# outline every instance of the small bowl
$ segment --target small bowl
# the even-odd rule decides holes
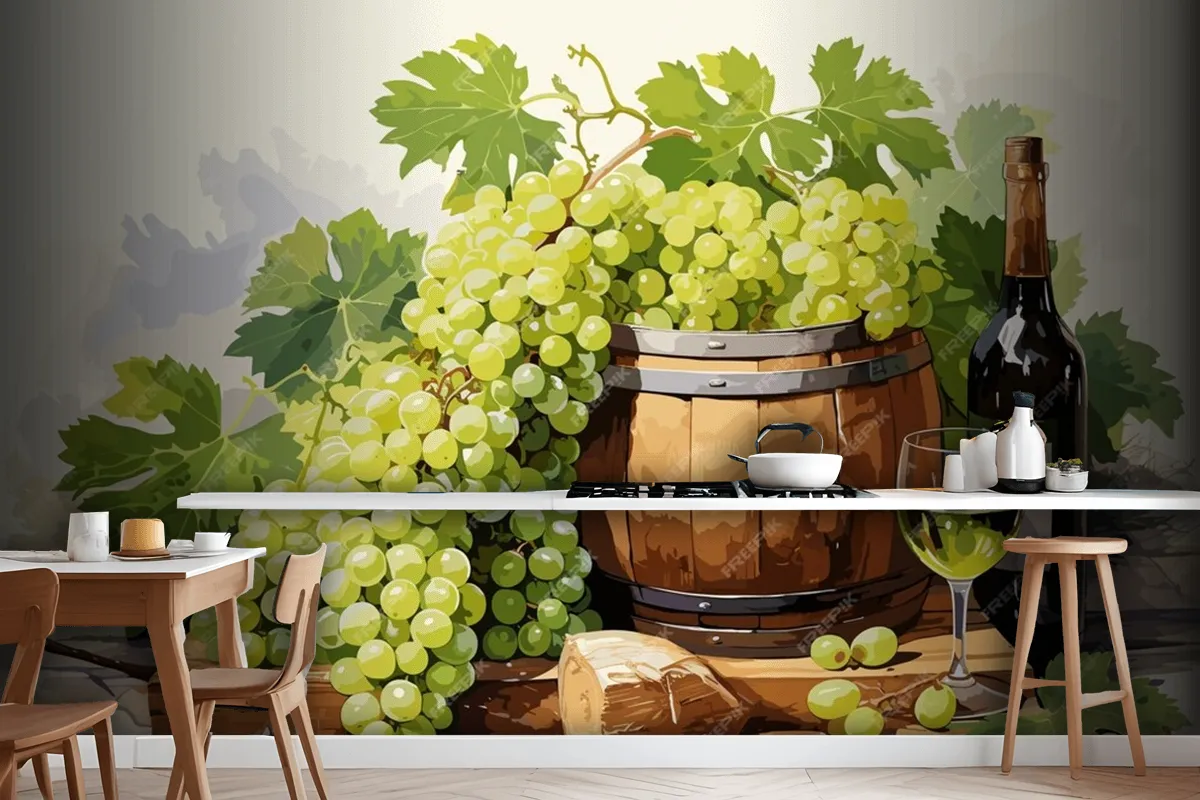
[[[1088,471],[1083,471],[1064,473],[1055,467],[1047,467],[1045,484],[1047,491],[1062,492],[1079,492],[1086,489],[1088,480]]]

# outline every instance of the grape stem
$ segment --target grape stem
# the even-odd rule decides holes
[[[787,173],[771,164],[766,164],[764,169],[768,177],[765,179],[759,176],[760,180],[766,188],[783,198],[794,202],[798,205],[803,200],[803,193],[800,189],[794,175]],[[782,192],[773,185],[776,180],[784,184],[791,192],[792,196],[790,197]]]
[[[645,147],[659,140],[677,136],[694,139],[695,135],[693,131],[680,127],[670,127],[656,132],[647,131],[620,151],[611,159],[593,173],[584,186],[585,191],[594,188],[600,181],[634,154]]]
[[[594,54],[588,50],[584,43],[578,47],[568,46],[568,56],[572,58],[578,58],[580,66],[584,66],[585,61],[591,61],[597,70],[609,99],[612,107],[608,112],[588,114],[578,110],[580,118],[585,120],[592,119],[604,119],[611,123],[618,114],[625,114],[641,122],[644,127],[644,135],[648,135],[652,131],[653,123],[645,114],[620,102],[615,93],[604,66]]]
[[[880,707],[889,702],[910,694],[917,690],[940,682],[945,677],[942,673],[932,677],[926,678],[909,685],[900,690],[883,695],[879,697],[866,701],[865,705],[869,706],[878,710]]]

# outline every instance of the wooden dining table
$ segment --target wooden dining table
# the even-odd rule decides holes
[[[216,607],[219,657],[221,667],[246,667],[236,599],[252,586],[254,559],[266,553],[262,548],[228,548],[212,555],[180,554],[164,560],[129,561],[112,558],[101,562],[71,562],[64,553],[44,551],[0,551],[0,592],[4,585],[4,573],[41,567],[55,571],[60,581],[59,601],[55,620],[56,626],[81,627],[145,627],[148,631],[176,753],[180,755],[186,790],[192,800],[209,800],[211,796],[205,766],[204,743],[196,732],[196,722],[189,671],[184,652],[184,619],[201,610]]]

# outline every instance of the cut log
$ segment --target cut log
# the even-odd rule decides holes
[[[648,734],[739,733],[750,711],[711,671],[702,659],[662,638],[624,631],[599,631],[567,637],[559,663],[558,676],[560,714],[565,734]]]
[[[661,733],[738,733],[753,720],[753,727],[778,726],[814,731],[826,729],[826,724],[809,712],[807,693],[819,682],[833,678],[849,679],[859,687],[863,703],[879,708],[890,731],[913,725],[912,707],[922,690],[942,678],[950,662],[954,637],[942,635],[904,643],[890,665],[879,668],[852,667],[831,673],[808,659],[740,659],[697,656],[662,638],[630,632],[608,631],[569,637],[559,663],[558,680],[560,714],[566,734]],[[972,669],[981,677],[1007,676],[1013,651],[994,628],[968,632],[967,645]]]

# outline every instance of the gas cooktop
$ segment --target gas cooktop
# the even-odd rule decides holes
[[[647,483],[625,482],[575,482],[568,491],[567,498],[728,498],[751,497],[821,498],[848,498],[870,496],[868,493],[839,484],[822,489],[795,489],[783,490],[758,487],[746,480],[730,482],[661,482]]]

